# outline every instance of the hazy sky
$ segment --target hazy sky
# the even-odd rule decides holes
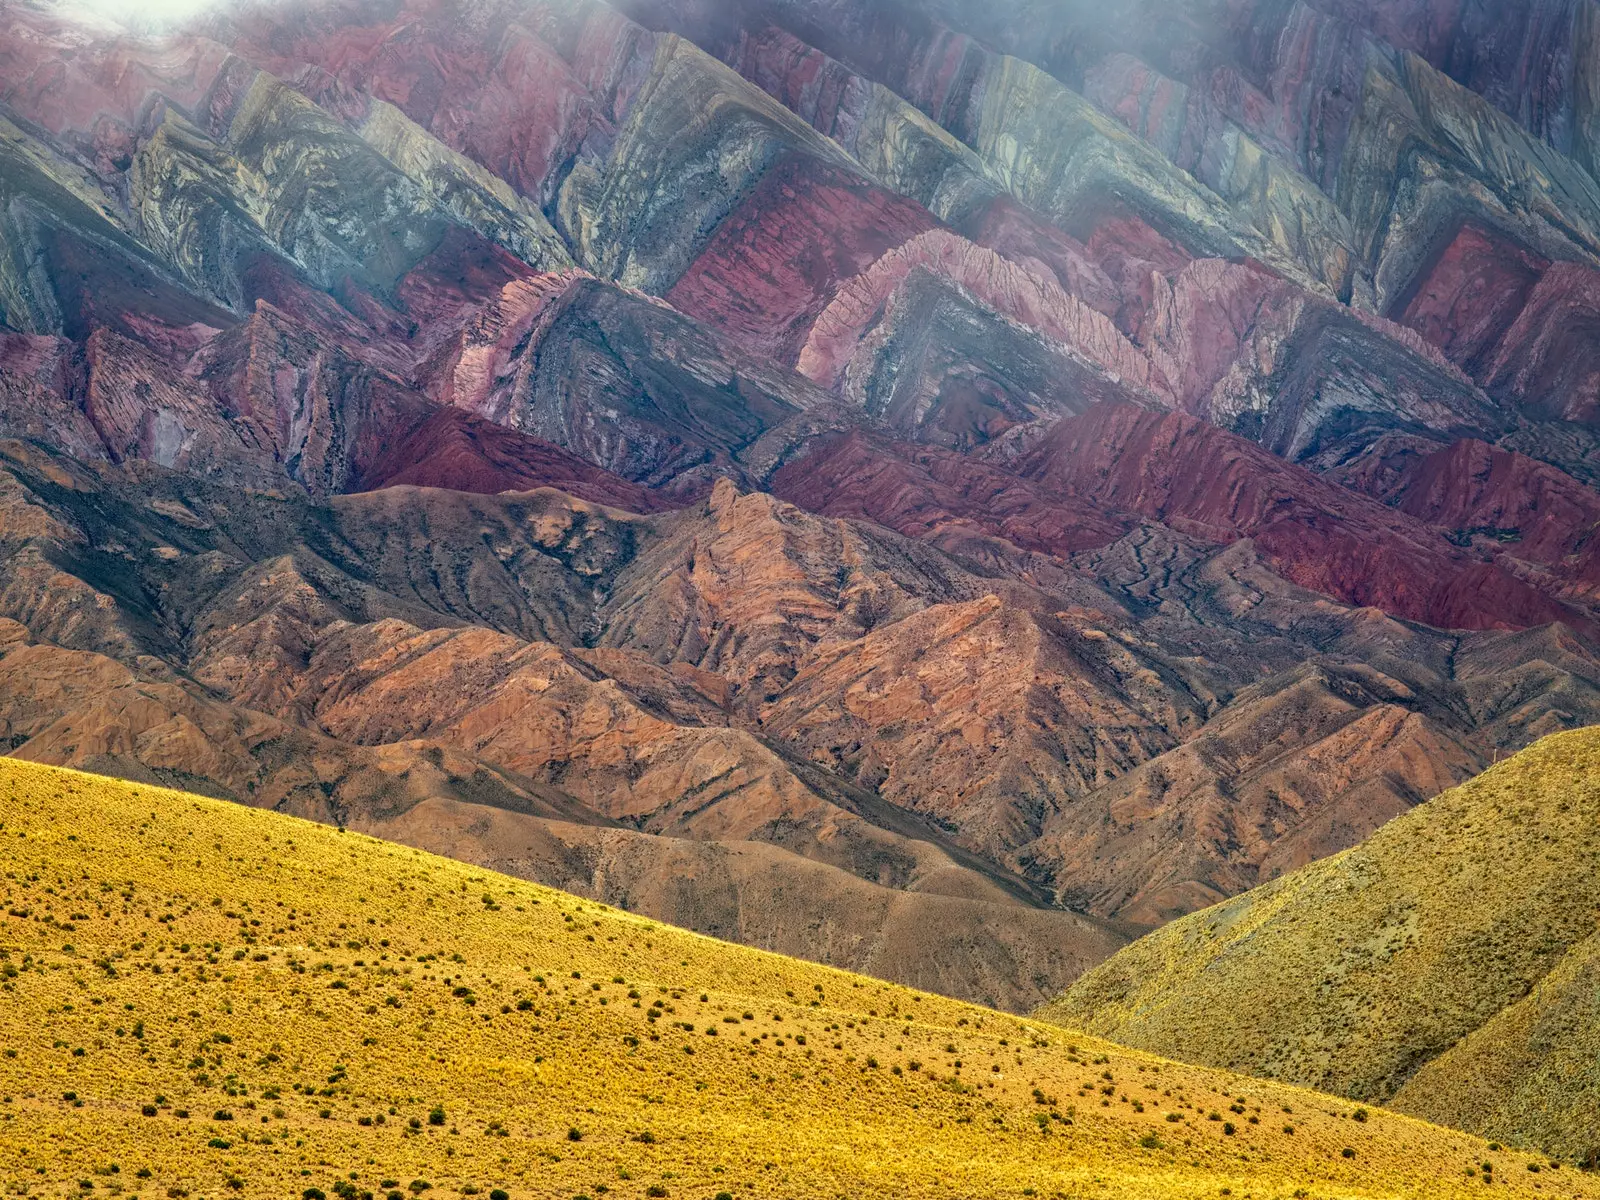
[[[56,0],[61,11],[100,18],[136,28],[158,27],[180,21],[204,11],[221,6],[222,0]]]

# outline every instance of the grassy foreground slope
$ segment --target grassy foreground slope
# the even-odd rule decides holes
[[[0,946],[0,1185],[8,1194],[209,1198],[239,1196],[552,1197],[1137,1197],[1368,1197],[1481,1195],[1481,1163],[1526,1195],[1600,1196],[1599,1182],[1419,1121],[1292,1088],[1162,1061],[1053,1027],[687,933],[484,870],[264,811],[10,760],[0,760]]]
[[[1555,735],[1383,827],[1362,845],[1149,934],[1088,974],[1038,1016],[1153,1050],[1376,1102],[1505,1140],[1535,1145],[1574,1162],[1600,1162],[1600,728]]]

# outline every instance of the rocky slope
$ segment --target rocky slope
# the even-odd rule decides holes
[[[41,0],[0,0],[0,616],[0,714],[12,754],[150,779],[372,829],[720,932],[1013,1007],[1038,1003],[1139,931],[1353,845],[1394,816],[1542,735],[1600,720],[1599,446],[1590,329],[1600,305],[1600,206],[1588,72],[1599,27],[1588,5],[1540,0],[1506,16],[1413,1],[1096,5],[593,0],[370,0],[222,6],[154,33],[134,33]]]
[[[1386,826],[1361,845],[1152,933],[1089,974],[1041,1014],[1141,1046],[1371,1101],[1513,1142],[1533,1144],[1590,1166],[1600,1160],[1594,1097],[1597,894],[1593,872],[1600,737],[1583,731],[1551,737]]]

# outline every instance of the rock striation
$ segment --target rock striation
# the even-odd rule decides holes
[[[1544,735],[1600,720],[1600,361],[1600,227],[1593,6],[1558,0],[1496,6],[1384,0],[995,4],[830,0],[287,3],[213,11],[150,37],[36,5],[0,2],[0,660],[0,730],[11,753],[153,780],[375,830],[731,935],[1021,1008],[1054,994],[1136,932],[1345,850],[1397,815]],[[913,954],[867,937],[880,918]]]

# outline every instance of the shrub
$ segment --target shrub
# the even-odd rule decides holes
[[[303,1200],[326,1200],[326,1195],[321,1189],[314,1187],[308,1187],[302,1191]]]
[[[1349,1159],[1354,1159],[1356,1156],[1356,1151],[1350,1147],[1344,1147],[1341,1152],[1342,1157]]]
[[[429,1125],[434,1126],[443,1126],[447,1121],[446,1113],[442,1105],[436,1104],[429,1112],[427,1120]]]
[[[510,1200],[509,1194],[504,1189],[495,1188],[490,1191],[489,1196],[489,1200]]]
[[[574,1142],[582,1141],[583,1133],[575,1127],[569,1127],[567,1134],[567,1140]]]

